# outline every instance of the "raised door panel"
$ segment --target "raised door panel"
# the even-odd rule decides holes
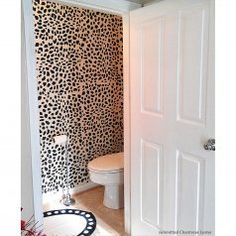
[[[141,143],[141,202],[141,218],[144,223],[149,225],[152,227],[157,229],[161,227],[162,215],[162,200],[163,170],[163,156],[162,145],[152,143],[148,141],[142,140]]]
[[[142,96],[141,108],[142,112],[152,113],[154,115],[162,115],[163,111],[163,78],[162,74],[163,52],[163,47],[162,49],[163,41],[163,33],[164,21],[163,17],[159,17],[154,20],[150,22],[142,24],[140,27],[139,34],[140,44],[139,49],[141,52],[141,98]]]
[[[177,120],[187,123],[204,125],[205,121],[206,88],[207,72],[207,63],[208,41],[208,26],[209,22],[208,17],[208,10],[206,6],[190,8],[179,11],[178,16],[178,40],[177,77]]]
[[[203,218],[203,208],[204,204],[203,200],[204,190],[204,176],[205,164],[204,160],[200,157],[187,153],[177,150],[176,155],[176,217],[176,226],[175,224],[176,229],[190,231],[188,230],[197,231],[202,229],[203,224],[202,220]]]

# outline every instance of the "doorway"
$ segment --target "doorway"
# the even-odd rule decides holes
[[[124,86],[124,137],[125,175],[125,222],[126,232],[128,232],[130,227],[130,192],[129,190],[130,186],[129,169],[129,138],[130,140],[129,131],[129,79],[129,56],[129,18],[128,14],[129,10],[134,9],[140,7],[140,5],[129,3],[125,4],[119,5],[115,5],[113,8],[110,4],[98,6],[92,3],[90,4],[79,3],[77,1],[72,4],[73,6],[89,8],[97,10],[104,12],[115,14],[122,16],[123,22],[123,39],[124,47],[123,52],[124,68],[123,67]],[[41,200],[41,186],[38,185],[41,181],[40,174],[41,172],[39,162],[40,156],[39,149],[39,134],[38,129],[39,125],[37,121],[39,120],[39,115],[37,110],[38,104],[37,88],[37,84],[35,80],[36,76],[36,72],[35,67],[36,63],[35,59],[34,32],[33,19],[32,6],[31,1],[24,1],[23,6],[25,22],[26,36],[26,46],[28,78],[29,94],[31,125],[31,133],[32,147],[35,151],[33,157],[33,173],[35,180],[34,187],[34,191],[38,198],[35,202],[39,203]],[[42,222],[42,207],[37,203],[36,215],[35,213],[36,219],[40,222]],[[67,1],[64,2],[67,4]],[[60,1],[61,3],[64,1]]]

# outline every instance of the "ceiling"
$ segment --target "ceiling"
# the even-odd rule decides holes
[[[157,2],[159,1],[157,0],[125,0],[127,1],[141,4],[146,4],[153,1],[154,3],[154,1]],[[162,0],[159,0],[160,1]]]

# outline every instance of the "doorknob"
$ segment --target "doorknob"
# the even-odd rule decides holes
[[[215,139],[209,139],[207,143],[205,144],[204,145],[204,149],[210,151],[215,151]]]

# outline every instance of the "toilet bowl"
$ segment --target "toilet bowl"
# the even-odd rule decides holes
[[[105,186],[104,197],[103,203],[106,207],[114,209],[124,208],[124,158],[123,153],[110,154],[103,156],[99,157],[89,162],[88,166],[90,178],[92,182]]]

